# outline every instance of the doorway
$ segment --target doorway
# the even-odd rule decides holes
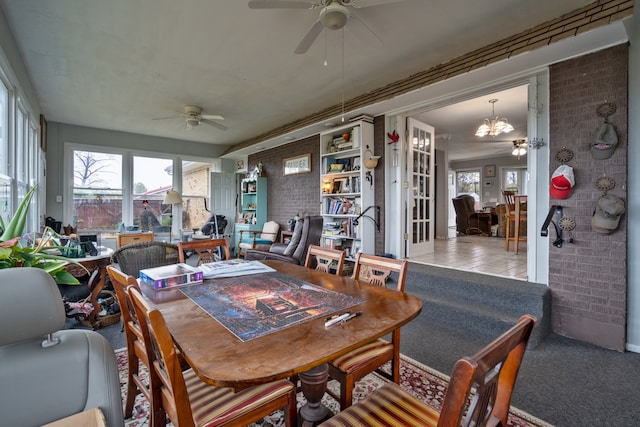
[[[503,203],[502,193],[507,175],[511,178],[515,177],[521,193],[530,193],[529,204],[535,209],[536,197],[542,197],[542,207],[549,196],[540,192],[545,184],[529,186],[529,180],[548,172],[548,149],[537,150],[527,149],[525,154],[514,155],[514,141],[526,141],[546,136],[545,124],[547,112],[531,107],[546,99],[546,72],[499,87],[487,88],[459,96],[441,100],[387,117],[387,130],[402,129],[401,124],[411,118],[433,125],[435,132],[435,149],[445,152],[444,161],[436,165],[437,172],[434,179],[449,184],[440,191],[460,193],[458,178],[471,170],[475,176],[473,192],[477,210],[490,209]],[[526,250],[518,255],[505,253],[504,238],[486,236],[484,243],[492,242],[495,251],[501,250],[500,256],[518,257],[517,261],[522,267],[519,277],[546,284],[548,273],[548,249],[546,241],[538,242],[539,237],[535,235],[538,215],[534,215],[527,228],[528,241]],[[512,132],[480,137],[475,135],[477,128],[486,119],[490,121],[497,117],[506,119],[515,128]],[[455,221],[455,212],[452,213],[451,197],[436,196],[435,217],[446,228]],[[392,253],[403,245],[394,241],[396,235],[393,224],[387,224],[389,248]],[[410,183],[405,176],[398,176],[397,171],[390,171],[389,182]],[[392,185],[389,190],[388,202],[398,198],[397,191]],[[438,246],[441,239],[435,239],[435,252],[442,250]],[[391,212],[387,212],[386,218],[398,218]],[[454,265],[442,265],[454,268],[461,268]],[[409,237],[404,229],[404,239]]]

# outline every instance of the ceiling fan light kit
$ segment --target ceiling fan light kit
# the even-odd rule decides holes
[[[335,30],[343,28],[346,24],[349,17],[349,10],[344,6],[337,2],[335,2],[328,5],[321,10],[320,15],[320,21],[325,27],[330,29]]]
[[[513,146],[512,155],[517,157],[519,160],[520,156],[522,156],[526,154],[527,150],[528,142],[524,139],[520,139],[518,140],[514,140],[513,142]]]
[[[509,124],[507,119],[495,115],[495,104],[499,99],[490,99],[488,102],[492,104],[492,119],[486,118],[476,131],[475,136],[482,137],[488,135],[492,136],[496,136],[502,133],[508,133],[514,130],[513,126]]]

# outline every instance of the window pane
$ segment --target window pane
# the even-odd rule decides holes
[[[474,206],[476,210],[480,210],[480,197],[479,193],[480,187],[480,171],[458,171],[456,174],[457,180],[456,191],[457,195],[468,194],[473,195],[475,202]]]
[[[8,90],[1,80],[0,83],[0,173],[4,174],[8,174],[8,157],[7,159],[8,151]]]
[[[504,172],[504,181],[503,186],[504,190],[511,191],[519,192],[519,169],[506,169]]]
[[[7,224],[10,220],[12,216],[13,211],[12,200],[12,191],[11,180],[8,176],[0,175],[0,215],[4,223]]]
[[[122,156],[117,154],[82,151],[76,150],[73,156],[74,185],[73,192],[73,204],[72,211],[74,222],[80,232],[89,233],[103,231],[117,231],[122,221]]]
[[[208,211],[210,208],[206,203],[210,196],[210,181],[211,173],[214,169],[214,165],[210,163],[186,161],[183,161],[182,165],[183,211],[183,216],[182,231],[190,231],[201,228],[207,221],[212,214]]]
[[[133,156],[133,209],[134,225],[138,225],[142,231],[153,231],[157,233],[170,233],[172,209],[178,208],[162,204],[167,191],[173,187],[173,161],[169,159]]]
[[[27,144],[26,137],[26,118],[24,112],[18,107],[16,115],[16,136],[15,141],[16,163],[16,179],[20,182],[26,182],[25,165],[25,148]]]

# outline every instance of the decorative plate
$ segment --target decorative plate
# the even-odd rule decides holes
[[[574,219],[569,217],[562,217],[559,222],[559,225],[562,230],[569,231],[574,229],[576,225],[576,223]]]
[[[596,110],[597,115],[601,117],[607,118],[612,115],[616,112],[616,104],[612,102],[606,102],[604,103],[599,105]]]
[[[603,176],[599,178],[596,181],[595,185],[597,189],[603,192],[609,191],[615,187],[615,181],[612,177],[608,176]]]
[[[557,160],[563,164],[567,163],[568,162],[573,159],[574,155],[573,151],[564,147],[556,153],[556,160]]]

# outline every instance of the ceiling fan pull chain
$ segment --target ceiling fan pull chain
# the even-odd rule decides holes
[[[345,76],[345,65],[344,44],[344,28],[341,29],[342,43],[342,85],[341,83],[342,89],[341,88],[342,93],[341,102],[342,106],[341,121],[343,122],[345,121],[344,114],[344,98]]]

